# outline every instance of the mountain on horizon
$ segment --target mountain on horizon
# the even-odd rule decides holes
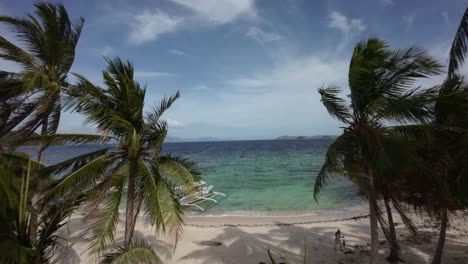
[[[276,140],[300,140],[317,139],[334,139],[338,136],[332,135],[323,135],[305,136],[289,136],[285,135],[287,136],[281,136],[276,138]]]
[[[223,141],[230,141],[233,139],[223,138],[219,138],[213,137],[207,136],[209,137],[190,138],[175,137],[171,136],[167,136],[165,140],[166,143],[185,142],[204,142]]]

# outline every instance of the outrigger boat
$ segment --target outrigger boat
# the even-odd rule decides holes
[[[195,208],[203,212],[216,205],[220,201],[226,197],[226,195],[222,193],[213,191],[214,185],[207,186],[206,182],[202,181],[195,182],[195,190],[191,192],[186,192],[183,187],[179,186],[174,189],[177,198],[180,204],[184,206]]]

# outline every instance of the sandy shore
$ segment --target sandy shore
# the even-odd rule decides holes
[[[361,207],[352,210],[345,210],[338,212],[290,216],[189,216],[185,218],[186,224],[182,238],[175,249],[169,239],[160,236],[156,237],[150,226],[142,222],[137,223],[135,235],[144,239],[151,244],[165,263],[256,263],[270,263],[266,252],[270,248],[277,258],[284,257],[291,263],[303,263],[302,258],[304,254],[304,241],[307,240],[307,251],[310,263],[366,263],[369,249],[369,224],[366,211]],[[428,263],[434,251],[438,235],[437,225],[415,218],[419,231],[418,236],[412,236],[404,227],[397,216],[397,233],[402,246],[402,255],[406,263]],[[468,263],[468,213],[464,212],[451,217],[451,225],[448,232],[443,263],[456,264]],[[69,225],[62,231],[62,235],[68,239],[70,247],[66,250],[62,250],[59,256],[60,263],[95,263],[95,258],[84,251],[88,243],[83,239],[82,231],[85,226],[79,217],[74,217]],[[339,228],[345,236],[346,246],[345,251],[336,253],[333,247],[334,232]],[[385,258],[389,250],[388,246],[381,233],[380,263],[385,263]],[[201,241],[221,242],[221,245],[199,245]],[[123,235],[123,225],[119,224],[118,237]]]

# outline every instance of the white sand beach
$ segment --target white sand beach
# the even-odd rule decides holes
[[[336,212],[294,216],[188,216],[184,219],[186,223],[182,237],[175,250],[170,240],[160,237],[156,237],[150,227],[141,221],[137,224],[135,236],[143,238],[151,244],[162,259],[164,263],[214,263],[271,263],[266,250],[271,249],[278,261],[282,262],[280,257],[285,257],[289,263],[302,263],[304,252],[304,240],[307,240],[307,251],[309,263],[366,263],[370,240],[369,231],[369,220],[363,207],[358,207],[352,216],[348,210],[344,213]],[[399,218],[395,216],[397,224],[397,234],[402,247],[402,255],[406,263],[428,263],[434,251],[438,236],[437,224],[430,223],[414,216],[419,232],[417,236],[412,236],[404,227]],[[468,264],[468,212],[461,212],[456,215],[452,215],[447,237],[443,263],[452,264]],[[84,225],[79,217],[74,217],[68,226],[62,230],[62,235],[68,238],[71,248],[63,251],[57,256],[62,263],[95,263],[95,258],[84,252],[87,244],[82,235]],[[346,247],[343,252],[335,252],[333,245],[334,232],[339,228],[345,237]],[[385,258],[390,250],[381,232],[380,236],[381,244],[379,263],[386,263]],[[199,245],[203,241],[219,242],[221,245]],[[123,222],[119,227],[118,235],[123,236]]]

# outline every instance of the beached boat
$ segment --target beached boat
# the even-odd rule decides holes
[[[218,192],[213,191],[214,186],[212,185],[208,186],[205,181],[198,181],[195,185],[195,189],[189,192],[184,190],[184,188],[180,186],[176,187],[175,190],[176,196],[180,204],[184,206],[199,210],[203,212],[207,211],[210,208],[214,206],[219,202],[226,197],[226,194]]]

